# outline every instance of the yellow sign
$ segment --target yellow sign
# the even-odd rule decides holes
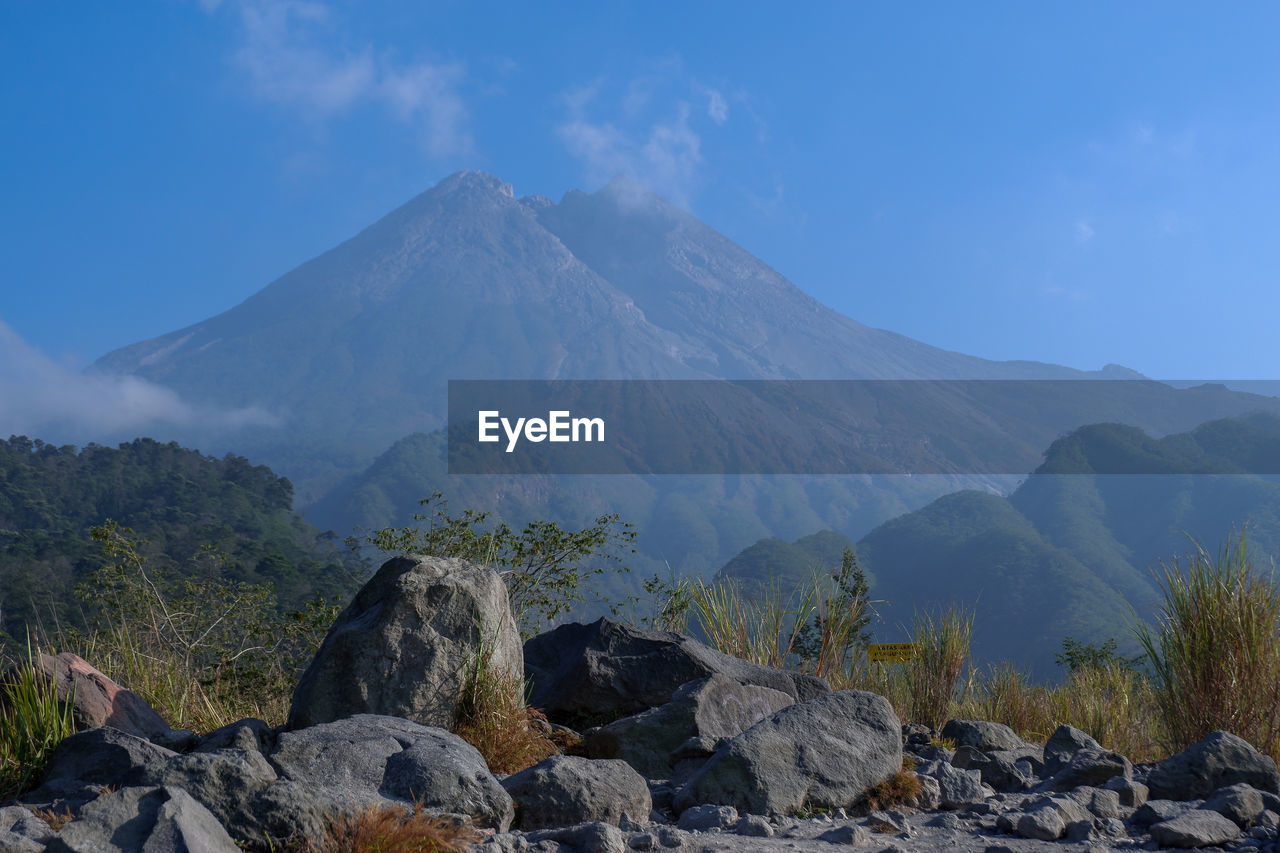
[[[870,644],[867,648],[869,660],[873,662],[888,663],[905,663],[914,659],[916,654],[916,646],[912,643],[894,643],[892,644]]]

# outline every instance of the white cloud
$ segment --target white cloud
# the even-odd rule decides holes
[[[604,182],[616,175],[623,174],[672,201],[687,206],[692,191],[697,169],[702,161],[701,138],[689,125],[690,109],[686,102],[676,104],[674,115],[650,125],[639,135],[628,134],[610,122],[592,122],[580,108],[577,115],[559,126],[557,132],[569,151],[583,163],[590,181],[594,183]],[[581,90],[574,97],[581,99]]]
[[[277,425],[279,419],[258,407],[219,411],[187,403],[171,390],[137,377],[81,374],[55,362],[21,339],[4,321],[0,319],[0,436],[23,434],[33,437],[74,434],[90,438],[125,431],[143,431],[157,425],[168,425],[233,428],[255,425]]]
[[[1094,229],[1086,219],[1080,219],[1075,222],[1074,231],[1076,239],[1079,243],[1084,244],[1090,242],[1096,233]]]
[[[399,120],[420,130],[425,150],[434,158],[470,151],[472,142],[466,128],[468,112],[458,89],[466,74],[458,63],[401,62],[388,52],[378,52],[369,44],[350,46],[341,43],[341,29],[328,6],[311,0],[229,0],[225,3],[201,2],[207,12],[215,12],[225,7],[232,8],[240,26],[240,43],[231,60],[244,77],[250,92],[260,100],[292,109],[311,121],[325,122],[361,104],[376,104]]]
[[[723,125],[729,119],[729,106],[727,101],[721,93],[714,89],[707,89],[707,96],[708,100],[707,107],[707,112],[709,117],[718,125]]]
[[[666,60],[652,73],[636,77],[619,88],[610,89],[602,79],[568,91],[561,98],[566,116],[555,130],[569,153],[581,162],[588,182],[600,184],[620,174],[685,207],[697,189],[700,172],[705,163],[703,134],[730,121],[730,100],[720,91],[687,79],[678,60]]]

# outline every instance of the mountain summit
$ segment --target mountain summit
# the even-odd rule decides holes
[[[283,416],[291,442],[305,436],[312,449],[357,464],[409,433],[434,429],[443,421],[447,379],[472,378],[1041,378],[1086,375],[1070,369],[1028,362],[993,362],[938,349],[891,332],[866,327],[820,304],[763,262],[688,213],[627,181],[616,180],[594,194],[569,191],[558,205],[541,195],[517,199],[511,185],[482,172],[457,172],[337,247],[285,274],[241,304],[201,323],[111,352],[91,369],[138,375],[174,389],[191,401],[226,407],[263,406]],[[264,429],[258,437],[239,435],[236,449],[253,451],[284,439]],[[263,455],[280,462],[278,448]]]

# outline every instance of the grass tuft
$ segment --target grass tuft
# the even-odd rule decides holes
[[[28,642],[25,658],[18,661],[11,674],[0,686],[0,802],[28,789],[41,771],[48,756],[61,740],[75,732],[72,702],[59,702],[56,685],[39,666],[40,650]]]
[[[913,762],[908,766],[910,758],[904,758],[904,764],[894,775],[872,786],[864,793],[864,804],[869,811],[894,808],[914,801],[922,791],[922,784],[913,769]]]
[[[559,751],[544,715],[536,709],[528,707],[524,700],[524,683],[520,673],[505,671],[491,665],[492,650],[482,647],[470,662],[464,677],[462,693],[453,731],[477,749],[493,773],[513,773],[526,768]]]
[[[1224,729],[1248,740],[1258,749],[1280,759],[1280,593],[1273,576],[1265,576],[1252,564],[1244,534],[1228,538],[1215,559],[1198,546],[1184,567],[1177,560],[1163,565],[1156,579],[1163,597],[1155,625],[1139,624],[1134,628],[1152,670],[1156,705],[1164,727],[1165,748],[1177,752],[1215,730]]]
[[[913,641],[916,645],[916,657],[905,670],[909,715],[910,720],[939,730],[950,715],[956,701],[961,678],[970,662],[970,647],[974,615],[972,611],[966,611],[954,606],[944,610],[936,617],[926,613],[918,613],[915,620]]]
[[[345,814],[327,820],[326,836],[310,845],[309,853],[452,853],[465,850],[483,836],[468,823],[459,824],[450,819],[424,814],[420,810],[385,804],[368,805],[354,814]]]

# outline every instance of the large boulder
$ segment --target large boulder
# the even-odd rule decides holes
[[[181,788],[202,804],[238,839],[264,846],[270,842],[263,833],[253,831],[258,822],[252,812],[252,803],[265,788],[277,779],[277,774],[259,750],[230,748],[174,756],[166,761],[153,763],[140,770],[141,785]]]
[[[55,655],[39,654],[38,665],[45,676],[53,681],[60,701],[71,704],[74,722],[77,730],[108,726],[134,736],[159,742],[170,734],[170,726],[148,703],[136,694],[120,685],[75,654],[66,652]],[[11,669],[5,676],[6,680],[12,679],[16,673]]]
[[[329,723],[282,733],[269,759],[281,779],[302,786],[316,798],[346,809],[389,800],[403,805],[420,803],[428,813],[468,814],[480,825],[493,827],[503,833],[510,825],[514,813],[511,799],[490,773],[484,759],[476,749],[452,733],[395,717],[359,715]],[[290,788],[284,801],[296,798],[297,788]],[[269,797],[279,793],[268,787]]]
[[[449,727],[453,724],[465,673],[483,656],[494,674],[510,673],[518,678],[523,671],[522,650],[503,581],[493,569],[457,559],[422,556],[403,556],[387,561],[335,621],[295,690],[287,727],[298,729],[362,713],[402,717],[428,726]]]
[[[1186,749],[1157,764],[1148,774],[1146,782],[1152,798],[1174,800],[1205,799],[1221,788],[1238,783],[1245,783],[1261,791],[1280,793],[1280,775],[1272,758],[1258,752],[1246,740],[1225,731],[1216,731]]]
[[[624,815],[636,823],[648,820],[652,802],[646,781],[628,764],[619,760],[597,760],[564,755],[551,757],[503,780],[502,784],[517,806],[517,826],[525,830],[572,826],[579,823],[602,822],[618,825]]]
[[[669,703],[609,724],[588,734],[584,739],[583,747],[591,758],[621,758],[648,778],[668,778],[671,753],[693,737],[715,739],[733,737],[781,709],[795,704],[791,696],[770,688],[741,684],[723,675],[717,674],[679,687]]]
[[[943,738],[953,740],[958,747],[969,746],[982,752],[1003,751],[1019,752],[1026,749],[1029,745],[1006,725],[994,722],[951,719],[946,722],[941,732]]]
[[[832,693],[782,709],[721,746],[678,794],[674,804],[679,811],[701,804],[732,805],[741,812],[756,814],[793,813],[803,809],[851,807],[869,787],[895,774],[902,766],[900,724],[887,699],[872,693],[852,690]]]
[[[604,722],[666,704],[681,685],[719,673],[738,683],[755,685],[783,692],[799,702],[830,692],[829,685],[820,678],[759,665],[726,655],[684,635],[661,631],[646,631],[603,618],[591,624],[569,623],[527,640],[524,647],[525,676],[531,684],[530,704],[556,719]]]
[[[40,780],[42,787],[58,782],[71,781],[104,785],[131,784],[138,780],[138,774],[149,765],[161,763],[175,756],[175,752],[154,744],[147,740],[109,727],[102,727],[79,732],[64,739],[53,751],[47,760]]]
[[[46,849],[50,853],[152,853],[186,851],[204,853],[236,853],[240,850],[212,813],[179,787],[126,787],[106,794],[85,805],[75,819],[64,826]]]

